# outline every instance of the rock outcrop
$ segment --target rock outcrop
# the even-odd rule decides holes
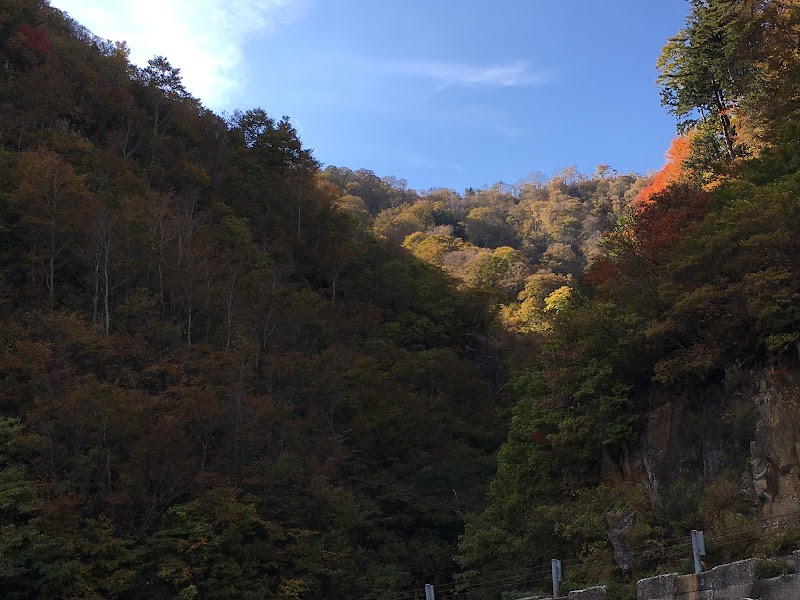
[[[682,397],[665,402],[650,412],[635,456],[625,468],[626,474],[646,484],[654,501],[659,503],[661,494],[673,481],[679,464],[685,467],[688,455],[692,457],[697,470],[697,476],[709,481],[727,469],[742,470],[742,493],[751,493],[761,501],[764,517],[779,517],[800,510],[800,368],[783,366],[751,371],[735,368],[729,369],[722,385],[691,398]],[[724,424],[736,412],[752,414],[756,425],[749,435],[749,463],[734,464],[736,457],[733,446],[743,441],[731,439],[732,432],[708,427],[706,422],[714,420]]]

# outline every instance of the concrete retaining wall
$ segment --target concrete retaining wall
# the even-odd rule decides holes
[[[568,600],[605,600],[606,596],[606,586],[599,586],[580,590],[569,592],[568,596]]]
[[[637,600],[800,600],[800,551],[796,551],[788,562],[795,573],[770,579],[757,579],[758,559],[750,559],[720,566],[704,573],[687,575],[669,574],[640,580],[637,585]]]
[[[517,600],[606,600],[606,586],[598,586],[569,592],[567,596],[560,596],[557,598],[549,598],[533,597],[521,598]]]

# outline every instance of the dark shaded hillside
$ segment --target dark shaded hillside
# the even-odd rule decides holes
[[[161,57],[139,70],[128,63],[126,47],[99,39],[42,1],[14,0],[0,7],[0,423],[1,587],[6,598],[345,598],[351,592],[410,587],[435,573],[450,573],[463,513],[480,506],[501,435],[495,383],[501,376],[487,327],[490,317],[479,298],[457,292],[441,273],[364,233],[336,203],[338,193],[320,177],[319,166],[286,117],[276,121],[260,109],[237,113],[226,123],[184,90],[177,70]]]

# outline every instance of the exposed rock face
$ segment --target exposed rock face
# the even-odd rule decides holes
[[[636,524],[636,514],[628,514],[620,519],[611,529],[608,534],[609,541],[611,542],[614,552],[614,560],[623,572],[629,571],[633,565],[633,556],[629,549],[628,537],[630,532]],[[609,525],[617,515],[609,514],[607,518]]]
[[[773,368],[762,374],[755,382],[752,399],[756,407],[758,418],[755,441],[751,446],[753,487],[765,501],[764,512],[765,517],[781,516],[800,509],[800,374],[797,369]]]
[[[642,442],[642,463],[645,468],[651,495],[657,496],[668,475],[662,467],[670,462],[669,458],[675,454],[680,444],[680,424],[683,411],[682,407],[673,402],[668,402],[650,412]]]
[[[607,455],[601,460],[604,480],[611,482],[620,477],[646,487],[654,505],[661,506],[670,501],[670,487],[682,477],[711,481],[724,472],[741,473],[739,488],[743,495],[760,503],[763,517],[773,519],[772,526],[781,526],[780,518],[800,511],[800,364],[754,370],[730,368],[721,384],[681,396],[653,398],[655,407],[648,415],[637,446],[629,451],[620,465]],[[607,517],[608,537],[613,547],[615,562],[624,571],[630,566],[631,559],[626,538],[636,522],[633,515],[608,513]],[[739,426],[731,425],[739,417]]]
[[[769,466],[763,453],[755,440],[750,444],[751,460],[751,480],[752,488],[760,499],[769,501],[773,499],[769,491],[770,486],[767,481],[767,475],[769,470]]]
[[[664,488],[668,488],[673,478],[675,461],[685,444],[683,426],[686,411],[684,403],[668,401],[651,411],[648,415],[646,424],[640,436],[639,447],[628,457],[623,466],[623,473],[626,478],[646,485],[652,501],[656,504],[660,504],[660,494]]]
[[[709,481],[723,472],[726,465],[726,459],[728,455],[728,443],[721,439],[713,437],[702,440],[702,448],[703,476],[705,481]]]
[[[742,493],[752,493],[762,501],[764,517],[778,517],[800,510],[800,367],[793,366],[751,371],[735,368],[729,369],[722,385],[705,391],[692,398],[677,398],[664,402],[650,412],[636,452],[632,454],[623,466],[625,477],[646,485],[654,503],[660,503],[662,495],[673,482],[679,465],[684,468],[690,463],[695,465],[697,475],[709,482],[728,468],[743,470]],[[729,433],[706,427],[704,410],[714,412],[717,420],[724,421],[723,413],[734,407],[738,410],[754,410],[756,421],[755,439],[750,440],[750,465],[731,462],[732,441]],[[695,457],[687,464],[687,457]]]

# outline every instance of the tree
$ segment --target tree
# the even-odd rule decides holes
[[[547,301],[558,289],[562,290],[562,296],[569,297],[568,291],[575,284],[571,276],[559,275],[549,271],[543,270],[528,277],[525,282],[525,287],[518,295],[519,304],[512,305],[505,315],[512,325],[519,328],[523,331],[543,330],[549,327],[553,315],[547,315],[548,306]],[[555,304],[551,304],[555,308],[559,307]]]
[[[753,3],[749,0],[692,0],[692,12],[685,27],[663,47],[657,66],[660,72],[657,82],[661,87],[662,102],[679,120],[679,129],[683,132],[698,124],[712,124],[722,139],[728,160],[732,160],[739,152],[732,117],[747,86],[751,85],[754,67],[751,57],[747,50],[752,37],[755,24],[750,14]]]
[[[0,418],[0,587],[9,598],[169,598],[176,597],[345,598],[353,588],[377,593],[436,574],[451,578],[453,548],[462,529],[462,514],[480,503],[499,440],[497,394],[504,375],[482,295],[459,292],[445,274],[371,235],[369,211],[406,204],[408,222],[423,222],[431,260],[463,244],[456,236],[466,207],[455,193],[437,189],[422,200],[400,180],[339,172],[350,197],[337,178],[325,180],[288,119],[273,119],[257,108],[227,123],[188,96],[177,69],[158,57],[140,71],[128,65],[125,49],[100,40],[40,0],[8,0],[0,10],[0,130],[0,391],[6,412],[22,418],[10,434]],[[27,45],[12,51],[7,42],[13,37]]]
[[[0,583],[7,598],[60,597],[76,595],[81,592],[81,565],[74,555],[74,540],[67,540],[48,533],[47,518],[39,488],[23,464],[25,452],[23,427],[20,420],[3,417],[0,421],[0,523],[0,563],[3,567],[0,571]]]
[[[497,248],[502,246],[516,243],[514,234],[504,219],[504,208],[500,204],[493,206],[479,206],[470,210],[464,221],[466,226],[466,239],[479,246],[489,248]]]
[[[14,176],[18,183],[10,198],[21,215],[20,222],[27,233],[30,265],[30,277],[35,286],[42,279],[47,290],[51,309],[55,306],[56,282],[56,273],[65,250],[73,243],[79,229],[79,221],[85,214],[89,194],[84,185],[84,179],[75,172],[72,166],[55,153],[45,150],[21,153]]]
[[[507,246],[502,246],[490,252],[483,255],[471,265],[470,274],[468,281],[473,285],[498,291],[508,299],[516,298],[523,288],[527,277],[530,273],[528,262],[519,251]]]
[[[174,68],[164,56],[157,56],[148,61],[148,66],[137,73],[138,80],[145,88],[152,117],[152,150],[149,168],[151,175],[153,170],[160,143],[160,133],[168,118],[180,101],[190,98],[182,82],[179,68]]]
[[[112,275],[118,269],[120,261],[117,257],[117,247],[120,243],[122,235],[118,213],[113,215],[108,207],[95,203],[87,226],[89,242],[88,251],[84,253],[85,260],[89,263],[91,272],[90,283],[92,290],[92,321],[102,323],[104,334],[109,335],[111,328],[112,315],[111,306],[111,293],[113,288]]]
[[[689,179],[686,163],[689,159],[691,154],[691,133],[673,139],[665,155],[666,161],[665,165],[654,175],[649,183],[641,189],[634,202],[638,206],[649,203],[654,195],[664,190],[670,185],[685,182]]]
[[[140,81],[147,87],[157,89],[164,94],[165,98],[172,100],[188,97],[188,93],[183,84],[179,69],[172,66],[165,56],[156,56],[148,61],[148,66],[139,72]]]
[[[782,123],[789,117],[800,112],[800,96],[795,75],[800,69],[800,55],[797,51],[797,40],[800,35],[800,2],[796,0],[781,0],[760,3],[755,22],[758,39],[750,47],[754,51],[753,64],[757,71],[757,85],[751,86],[743,102],[745,118],[739,127],[749,136],[747,141],[756,148],[772,145]]]

